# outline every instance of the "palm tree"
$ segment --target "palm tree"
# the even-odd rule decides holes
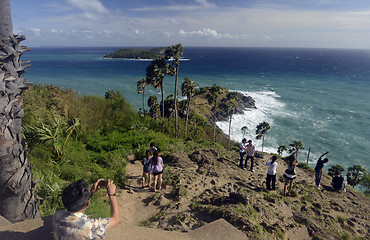
[[[172,71],[168,73],[171,75],[175,75],[175,86],[174,95],[175,115],[175,119],[176,123],[175,128],[175,136],[177,139],[178,133],[178,120],[177,101],[177,95],[178,75],[179,69],[180,59],[183,53],[183,51],[182,44],[176,44],[178,45],[173,45],[168,47],[165,51],[164,54],[166,59],[168,60],[172,60],[171,65],[171,67]]]
[[[186,96],[187,98],[187,108],[186,113],[185,130],[185,136],[186,138],[187,132],[188,118],[190,106],[191,99],[194,94],[195,82],[190,79],[191,78],[186,77],[184,80],[184,81],[181,88],[182,92],[182,96]]]
[[[290,144],[288,145],[292,148],[288,151],[291,153],[295,153],[297,158],[298,155],[298,151],[301,149],[304,149],[302,142],[297,140],[292,140],[294,141]]]
[[[229,126],[228,145],[228,150],[230,150],[231,129],[232,115],[235,113],[236,109],[237,106],[240,101],[240,99],[238,96],[237,92],[229,92],[228,94],[227,92],[226,98],[223,99],[221,104],[220,109],[221,107],[229,118]]]
[[[248,127],[247,126],[243,126],[241,129],[243,136],[242,138],[244,139],[244,137],[247,131],[248,131]]]
[[[153,85],[152,86],[156,89],[161,88],[162,106],[162,119],[164,119],[164,94],[163,81],[165,76],[168,72],[168,65],[163,57],[159,59],[153,60],[149,66],[147,67],[146,72],[147,84]]]
[[[212,107],[213,113],[213,141],[216,142],[216,120],[217,102],[218,96],[221,92],[221,87],[215,84],[212,87],[208,88],[208,94],[207,92],[206,97],[207,99],[209,104],[213,104],[214,106]]]
[[[158,101],[157,97],[153,95],[148,98],[148,105],[150,109],[149,111],[150,115],[152,118],[156,118],[158,117],[159,107]]]
[[[364,176],[365,178],[367,174],[367,170],[361,166],[359,165],[353,165],[353,166],[348,168],[347,177],[348,184],[354,187],[358,184],[364,181]]]
[[[0,18],[1,18],[0,31],[0,110],[1,119],[0,124],[0,208],[0,214],[11,222],[18,222],[27,219],[31,219],[40,216],[39,207],[39,201],[35,198],[34,189],[36,184],[32,179],[31,166],[27,161],[25,147],[25,142],[22,137],[21,120],[24,114],[22,105],[23,92],[33,84],[27,82],[21,75],[24,73],[24,68],[29,66],[20,61],[21,54],[30,49],[19,45],[21,41],[25,40],[25,36],[13,35],[12,25],[9,0],[0,0]]]
[[[256,138],[259,139],[263,138],[262,139],[262,153],[263,151],[264,141],[264,137],[267,132],[270,128],[269,123],[268,123],[265,121],[257,125],[256,134],[257,134]]]
[[[282,155],[284,151],[288,150],[286,149],[288,148],[284,145],[280,145],[278,148],[277,153],[280,155]]]
[[[175,116],[174,98],[173,94],[169,94],[171,95],[168,95],[164,101],[164,103],[160,103],[163,105],[164,104],[166,105],[165,112],[165,117],[172,118]]]
[[[142,105],[143,105],[142,108],[143,113],[145,116],[145,88],[147,85],[147,78],[144,78],[140,79],[137,83],[137,93],[140,94],[142,93],[143,94]]]

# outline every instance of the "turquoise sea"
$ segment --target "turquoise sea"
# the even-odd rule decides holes
[[[316,49],[270,48],[185,48],[183,57],[187,60],[180,63],[180,85],[184,77],[189,77],[196,82],[197,87],[210,86],[214,84],[252,96],[256,102],[257,109],[248,111],[241,115],[234,115],[232,122],[232,138],[238,141],[242,139],[241,127],[246,125],[250,130],[245,137],[253,139],[258,149],[261,150],[261,141],[255,139],[255,129],[257,124],[266,120],[272,128],[265,137],[264,151],[276,152],[279,145],[289,145],[294,140],[301,140],[305,148],[298,157],[299,161],[306,161],[309,147],[311,150],[309,163],[312,167],[323,152],[330,151],[329,162],[325,169],[334,164],[339,164],[345,167],[359,164],[368,169],[369,162],[367,155],[370,151],[370,109],[370,50]],[[26,69],[25,77],[35,84],[54,84],[60,87],[76,89],[81,95],[104,95],[107,90],[120,90],[128,101],[137,109],[141,107],[141,96],[136,93],[136,82],[145,76],[145,71],[149,61],[102,59],[104,55],[115,51],[119,47],[96,47],[94,48],[34,48],[22,56],[22,61],[31,60],[32,67]],[[165,95],[172,94],[174,90],[173,78],[166,77],[165,82]],[[229,126],[225,121],[217,124],[226,133]],[[160,91],[150,88],[146,96],[156,94],[160,95]]]

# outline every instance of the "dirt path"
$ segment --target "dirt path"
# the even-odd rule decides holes
[[[146,220],[158,212],[158,208],[152,205],[145,206],[143,200],[147,198],[154,193],[147,188],[141,189],[142,166],[139,161],[135,161],[132,163],[128,163],[126,170],[127,174],[129,177],[129,183],[126,189],[123,189],[121,193],[118,196],[118,200],[121,219],[122,224],[138,226],[143,220]]]
[[[115,239],[129,239],[133,240],[138,239],[147,239],[147,238],[164,240],[168,239],[189,240],[190,238],[183,233],[164,231],[159,229],[140,227],[140,223],[148,219],[158,213],[160,208],[152,204],[145,204],[144,200],[154,194],[149,188],[141,188],[142,168],[142,164],[138,160],[127,164],[126,170],[129,182],[125,189],[121,190],[117,198],[120,215],[120,223],[109,231],[107,233],[106,240]],[[166,190],[161,190],[160,194],[166,194]]]

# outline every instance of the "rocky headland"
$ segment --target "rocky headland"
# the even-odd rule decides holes
[[[348,187],[346,192],[337,192],[332,190],[330,177],[324,176],[322,182],[322,190],[317,189],[314,184],[314,171],[306,166],[296,168],[297,177],[294,182],[292,194],[288,196],[283,196],[283,174],[287,166],[286,162],[280,156],[277,161],[277,189],[272,191],[265,190],[265,181],[267,170],[265,163],[272,155],[260,152],[256,155],[254,172],[239,168],[238,142],[232,145],[231,151],[227,151],[217,143],[198,144],[190,139],[183,141],[183,150],[162,154],[164,161],[163,188],[158,192],[153,192],[148,188],[141,189],[142,161],[133,155],[126,156],[130,163],[126,167],[129,183],[117,193],[121,220],[119,225],[107,232],[107,239],[221,239],[313,239],[370,239],[370,202],[367,196]],[[51,239],[51,216],[11,225],[7,223],[0,227],[0,239]],[[212,122],[214,113],[205,96],[206,92],[194,96],[194,110]],[[237,107],[236,113],[240,113],[251,108],[255,108],[254,100],[248,96],[238,95],[242,100]],[[228,138],[219,131],[217,137],[218,141]],[[225,119],[221,111],[215,114],[217,120]],[[220,99],[227,94],[227,90],[221,90]]]
[[[158,193],[151,193],[141,201],[147,206],[156,207],[157,211],[151,216],[140,221],[140,225],[152,228],[160,228],[164,230],[186,232],[191,231],[216,220],[222,218],[243,232],[249,239],[370,239],[370,200],[364,194],[347,187],[347,192],[338,192],[331,190],[331,177],[325,176],[322,182],[322,190],[317,189],[314,184],[314,171],[305,165],[296,169],[297,178],[294,183],[292,196],[283,196],[284,183],[283,174],[287,166],[284,159],[278,157],[277,180],[277,190],[271,191],[266,190],[265,181],[267,170],[266,162],[273,155],[265,153],[258,152],[255,162],[255,172],[239,169],[239,162],[238,143],[234,143],[232,150],[228,151],[219,150],[217,146],[206,148],[195,147],[187,152],[175,151],[163,157],[166,166],[164,173],[165,188]],[[228,119],[220,110],[215,114],[206,98],[206,92],[195,97],[194,108],[198,113],[202,113],[211,123],[215,115],[217,121]],[[236,110],[237,114],[256,107],[253,98],[238,93],[239,103]],[[134,185],[139,186],[140,178],[132,179]],[[221,89],[220,99],[227,94],[227,90]],[[228,138],[223,134],[218,132],[218,138]],[[193,145],[188,140],[185,144]],[[132,165],[139,164],[133,160]]]
[[[259,153],[256,162],[255,172],[239,169],[238,164],[238,153],[223,153],[214,149],[196,149],[192,153],[174,152],[164,157],[166,165],[164,176],[166,188],[159,193],[153,193],[143,200],[146,206],[155,205],[158,210],[154,215],[141,222],[144,226],[186,232],[198,228],[219,218],[223,218],[240,230],[250,239],[370,239],[370,200],[364,195],[348,187],[346,192],[337,192],[332,190],[329,177],[324,177],[321,191],[316,189],[314,183],[314,173],[311,169],[300,168],[296,170],[297,178],[295,182],[291,196],[283,196],[283,173],[287,166],[283,159],[278,158],[277,179],[277,190],[268,192],[265,188],[265,181],[267,169],[265,163],[272,156],[265,153]]]

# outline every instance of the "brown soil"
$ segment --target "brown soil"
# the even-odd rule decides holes
[[[268,192],[265,188],[265,180],[267,169],[265,162],[271,155],[261,154],[255,161],[254,172],[238,168],[238,154],[232,155],[225,155],[215,150],[197,150],[188,155],[181,152],[175,152],[164,157],[165,163],[164,180],[168,186],[156,194],[147,189],[141,189],[141,176],[142,166],[138,160],[128,165],[127,170],[130,180],[129,190],[120,197],[122,222],[134,225],[140,224],[148,227],[185,232],[196,229],[219,218],[223,218],[242,231],[249,239],[313,239],[339,239],[349,237],[370,238],[370,202],[366,196],[347,187],[347,192],[335,192],[331,190],[329,177],[324,177],[322,184],[323,190],[317,190],[314,186],[313,172],[300,168],[296,169],[297,178],[294,183],[292,196],[283,196],[283,180],[282,175],[286,167],[285,161],[278,159],[277,178],[277,190]]]
[[[263,153],[255,161],[255,172],[239,169],[238,164],[238,153],[221,153],[214,149],[198,150],[188,154],[175,152],[163,157],[165,161],[164,180],[167,186],[156,194],[147,188],[141,189],[142,166],[140,161],[132,161],[126,168],[129,179],[129,184],[126,188],[119,191],[118,198],[121,222],[107,233],[107,239],[177,239],[227,239],[230,235],[234,239],[364,239],[370,239],[370,201],[366,196],[347,187],[347,192],[335,192],[330,189],[330,178],[324,177],[322,182],[323,190],[317,190],[314,186],[313,172],[300,168],[296,169],[297,178],[294,183],[292,196],[286,197],[282,195],[283,183],[282,175],[286,167],[283,159],[278,159],[277,178],[277,191],[265,191],[265,178],[267,170],[265,162],[271,156]],[[27,221],[9,226],[0,226],[0,239],[51,239],[51,217]],[[220,218],[224,219],[241,231],[237,231],[221,221],[214,221]]]

